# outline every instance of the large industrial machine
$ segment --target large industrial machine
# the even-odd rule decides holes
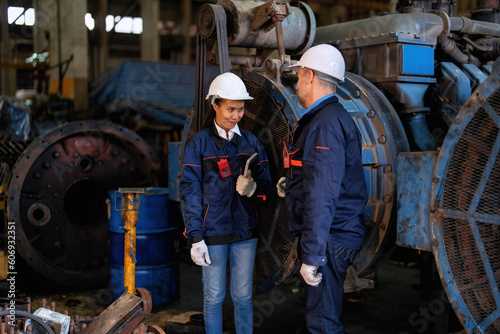
[[[364,278],[375,272],[394,251],[397,245],[432,253],[449,302],[467,333],[500,333],[500,256],[499,167],[500,136],[500,71],[498,58],[500,51],[500,29],[498,0],[479,0],[471,18],[456,17],[453,1],[400,1],[395,12],[365,19],[318,27],[312,9],[304,2],[220,0],[215,4],[204,3],[198,13],[196,96],[193,107],[186,120],[181,143],[169,145],[169,190],[171,200],[180,200],[177,188],[183,148],[187,140],[200,129],[209,109],[205,100],[207,53],[220,72],[232,71],[243,79],[253,100],[248,102],[240,125],[256,134],[268,153],[273,183],[284,174],[281,156],[283,141],[287,140],[305,110],[298,106],[295,90],[297,76],[287,69],[309,47],[322,43],[332,44],[342,52],[346,61],[346,79],[336,94],[360,129],[363,139],[363,161],[369,197],[364,216],[367,233],[363,246],[353,265],[354,278]],[[123,186],[132,187],[163,185],[159,159],[143,139],[124,127],[104,121],[71,122],[46,133],[26,147],[8,146],[3,156],[15,157],[0,170],[0,175],[11,175],[6,184],[6,219],[16,225],[16,249],[31,267],[57,283],[81,287],[94,287],[105,282],[108,273],[106,195],[108,190]],[[284,200],[273,192],[259,209],[261,236],[258,247],[254,280],[257,293],[264,293],[287,281],[300,265],[296,253],[297,241],[289,236]]]
[[[275,183],[284,173],[281,156],[283,141],[287,140],[304,111],[298,104],[295,94],[296,76],[287,68],[310,46],[322,43],[332,44],[342,52],[346,61],[346,80],[338,89],[337,96],[358,126],[363,136],[363,161],[369,197],[364,214],[367,236],[353,266],[357,276],[363,278],[374,272],[399,245],[433,253],[443,286],[451,305],[467,333],[500,333],[500,295],[497,284],[500,280],[499,186],[500,71],[498,64],[500,33],[498,2],[479,1],[471,18],[454,16],[455,8],[453,2],[435,1],[399,1],[397,12],[360,20],[318,27],[311,9],[303,2],[219,0],[216,4],[204,4],[198,12],[198,31],[197,98],[185,125],[182,142],[179,146],[179,166],[185,142],[201,127],[209,109],[204,100],[204,76],[207,45],[213,43],[210,60],[219,66],[220,72],[232,71],[243,79],[254,101],[248,101],[241,126],[257,135],[268,153],[272,178]],[[297,241],[289,236],[283,199],[273,192],[259,210],[261,236],[258,247],[254,283],[258,292],[265,292],[282,283],[295,272],[299,264],[296,251]],[[254,54],[243,56],[237,48],[253,48]],[[175,188],[175,178],[169,185]]]

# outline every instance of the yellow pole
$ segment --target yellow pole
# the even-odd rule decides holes
[[[135,287],[135,273],[136,251],[136,226],[139,209],[139,193],[144,192],[144,191],[124,191],[122,194],[124,200],[121,204],[125,204],[125,223],[124,227],[125,231],[124,252],[124,285],[125,291],[135,295],[136,290]]]

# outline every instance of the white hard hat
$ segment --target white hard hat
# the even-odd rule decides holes
[[[289,68],[297,72],[299,68],[303,68],[305,67],[317,71],[319,78],[336,84],[342,83],[344,82],[345,68],[345,64],[344,59],[340,51],[333,46],[328,44],[320,44],[310,48],[304,53],[296,64],[289,66]]]
[[[217,76],[212,82],[209,88],[208,94],[206,98],[208,100],[210,99],[212,104],[216,98],[219,98],[231,100],[252,100],[253,98],[249,95],[243,82],[240,77],[230,72],[226,72]]]

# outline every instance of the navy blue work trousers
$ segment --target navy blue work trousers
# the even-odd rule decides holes
[[[342,320],[343,286],[348,266],[352,264],[357,251],[343,246],[328,242],[327,249],[327,263],[324,267],[319,267],[318,272],[322,272],[322,280],[318,287],[315,287],[305,284],[305,297],[306,303],[305,308],[306,324],[308,332],[314,334],[320,333],[337,334],[344,334],[344,329]]]

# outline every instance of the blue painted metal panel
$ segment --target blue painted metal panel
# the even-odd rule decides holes
[[[401,75],[409,75],[430,76],[434,76],[434,49],[428,46],[408,45],[404,44],[401,45],[402,63]]]
[[[490,75],[491,74],[493,70],[493,66],[491,65],[482,65],[481,68],[487,75]]]
[[[445,99],[456,105],[463,105],[470,96],[472,91],[470,81],[463,71],[458,68],[455,64],[448,62],[440,62],[440,74],[441,78],[440,91],[440,96]]]
[[[180,201],[179,188],[179,167],[180,163],[179,159],[180,155],[181,142],[168,142],[168,180],[169,196],[170,200],[176,201]]]
[[[375,150],[374,147],[363,147],[362,150],[362,159],[363,165],[375,164],[378,163],[378,159],[377,161],[375,154]]]
[[[430,215],[430,201],[432,186],[432,178],[434,165],[437,159],[438,152],[433,151],[431,152],[413,152],[401,153],[398,155],[397,194],[398,201],[397,224],[397,238],[396,243],[400,246],[408,247],[428,251],[432,251],[431,238]]]
[[[462,66],[467,73],[475,80],[477,84],[480,84],[487,79],[487,75],[476,66],[471,64],[463,64]]]

